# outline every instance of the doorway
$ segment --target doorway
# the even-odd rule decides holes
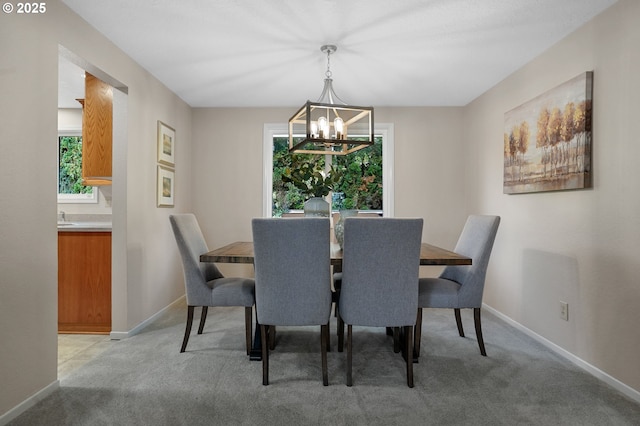
[[[120,225],[126,223],[126,157],[127,135],[127,87],[63,46],[59,46],[58,101],[58,123],[65,131],[72,127],[81,130],[81,120],[74,125],[69,121],[69,117],[81,117],[82,106],[76,99],[84,99],[84,76],[85,70],[113,87],[113,126],[112,149],[112,185],[100,187],[97,203],[70,203],[58,204],[57,212],[65,211],[66,220],[75,215],[87,215],[91,217],[100,217],[101,222],[106,216],[111,224],[111,301],[110,305],[111,327],[107,335],[73,334],[58,335],[58,355],[59,375],[67,373],[108,347],[111,339],[118,339],[123,333],[119,330],[126,330],[126,244],[124,227]]]

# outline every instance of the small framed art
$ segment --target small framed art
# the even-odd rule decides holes
[[[157,180],[157,207],[174,207],[174,186],[175,172],[168,168],[158,165]]]
[[[165,165],[171,166],[175,166],[175,159],[174,155],[175,149],[175,130],[169,126],[158,120],[157,132],[158,134],[157,146],[158,156],[158,162]]]

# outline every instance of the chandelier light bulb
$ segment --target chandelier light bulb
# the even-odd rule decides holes
[[[342,118],[338,117],[337,116],[334,120],[335,138],[335,139],[340,140],[344,139],[343,138],[344,132],[344,122]]]

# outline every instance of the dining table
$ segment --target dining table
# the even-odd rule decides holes
[[[247,241],[240,241],[231,243],[203,254],[199,257],[201,262],[227,263],[236,263],[253,264],[254,258],[253,242]],[[438,265],[442,266],[451,265],[472,265],[472,259],[470,258],[446,249],[426,243],[422,243],[420,254],[420,265]],[[331,265],[336,266],[342,266],[342,250],[338,243],[332,242],[330,248],[330,257]]]
[[[201,255],[199,261],[204,262],[242,264],[254,264],[254,250],[252,241],[237,241],[215,249]],[[446,249],[430,244],[421,242],[420,261],[420,265],[446,266],[451,265],[472,265],[472,259],[468,257]],[[331,242],[330,251],[330,264],[336,268],[342,268],[343,251],[337,242]],[[261,339],[258,324],[256,324],[256,330],[254,334],[254,341],[250,354],[250,359],[256,361],[261,360]]]

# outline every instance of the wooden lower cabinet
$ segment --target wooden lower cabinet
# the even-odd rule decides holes
[[[111,232],[58,232],[58,333],[84,333],[107,334],[111,331]]]

